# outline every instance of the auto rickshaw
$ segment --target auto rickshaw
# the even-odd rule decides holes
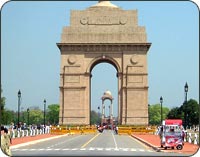
[[[182,149],[184,144],[183,137],[184,136],[183,133],[182,120],[180,119],[165,119],[167,120],[163,120],[162,124],[161,133],[160,131],[161,139],[161,147],[165,149],[169,148],[174,149],[176,146],[176,149],[180,150]]]

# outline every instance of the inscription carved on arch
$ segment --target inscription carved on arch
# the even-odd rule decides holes
[[[87,25],[85,24],[92,25],[125,25],[127,22],[127,18],[125,17],[117,17],[103,16],[100,16],[96,17],[83,17],[80,19],[80,23],[83,25]]]

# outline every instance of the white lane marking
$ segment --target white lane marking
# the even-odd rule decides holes
[[[53,150],[51,149],[44,149],[48,151]]]
[[[132,148],[131,151],[136,151],[136,149]]]
[[[105,150],[109,151],[113,148],[105,148]]]
[[[56,150],[62,150],[60,149],[54,149],[54,150],[58,151]]]
[[[28,149],[31,151],[35,151],[37,149]]]
[[[40,151],[44,150],[46,149],[37,149]]]
[[[116,150],[118,148],[115,138],[113,134],[113,132],[111,132],[112,136],[114,140]]]

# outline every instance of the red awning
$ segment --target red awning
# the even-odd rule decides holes
[[[182,125],[182,119],[166,119],[165,121],[165,125]]]

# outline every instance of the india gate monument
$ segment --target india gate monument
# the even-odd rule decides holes
[[[114,66],[117,72],[118,84],[118,102],[116,102],[118,109],[118,123],[124,125],[148,125],[148,82],[147,59],[147,53],[151,45],[152,44],[147,42],[147,34],[144,26],[138,26],[138,10],[124,10],[108,1],[99,1],[98,3],[83,10],[72,10],[70,13],[70,25],[62,27],[61,40],[57,45],[60,50],[61,55],[60,76],[60,103],[59,124],[62,125],[74,124],[81,125],[85,125],[90,124],[91,96],[91,71],[98,63],[108,63]]]

